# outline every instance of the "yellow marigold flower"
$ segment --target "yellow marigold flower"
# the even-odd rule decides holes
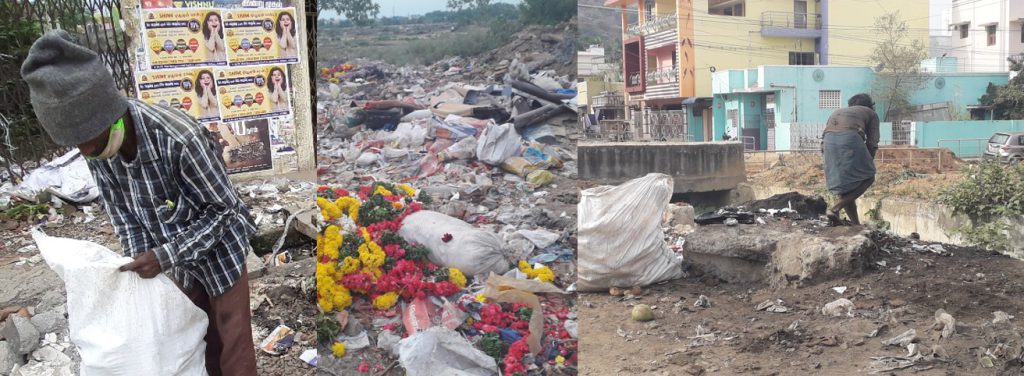
[[[397,201],[393,202],[392,203],[393,208],[397,209],[401,209],[405,206],[400,202]]]
[[[349,290],[343,286],[339,284],[335,284],[332,288],[333,288],[333,303],[334,307],[338,310],[342,310],[346,308],[351,305],[352,301],[351,294]]]
[[[335,84],[339,84],[340,82],[340,80],[336,78],[330,78],[328,81],[331,83]]]
[[[467,281],[467,279],[463,273],[458,269],[453,267],[449,269],[449,281],[460,288],[465,288]]]
[[[341,263],[338,271],[342,276],[352,274],[357,272],[361,266],[359,259],[354,258],[350,256],[346,256],[344,260]]]
[[[318,234],[316,240],[316,253],[315,253],[318,258],[323,255],[325,243],[324,235]]]
[[[406,196],[409,197],[415,197],[416,195],[416,190],[410,186],[406,184],[401,184],[397,187],[405,192]]]
[[[358,222],[359,214],[359,206],[354,206],[349,208],[349,215],[352,220],[356,222]]]
[[[333,309],[333,302],[331,298],[327,297],[321,297],[318,299],[318,303],[320,307],[323,312],[331,312]]]
[[[383,270],[379,267],[375,267],[368,270],[368,271],[371,275],[373,281],[377,281],[379,278],[383,276]]]
[[[467,324],[471,325],[476,321],[471,317],[467,317],[466,322]]]
[[[558,364],[560,365],[563,364],[565,362],[565,358],[563,356],[559,355],[560,356],[556,356],[555,360],[557,365]]]
[[[338,342],[337,342],[332,345],[331,349],[332,353],[335,357],[344,357],[345,355],[345,347],[344,343]]]
[[[483,293],[479,293],[475,295],[475,299],[477,302],[484,303],[487,301],[486,295]]]
[[[321,208],[322,214],[326,213],[325,218],[327,221],[337,218],[341,216],[341,212],[340,208],[331,201],[321,197],[317,197],[317,205]]]
[[[362,235],[364,240],[364,244],[372,242],[372,240],[371,236],[366,228],[362,228]]]
[[[373,306],[375,309],[383,311],[391,308],[397,303],[398,297],[397,293],[393,292],[388,293],[384,294],[377,297],[373,300]]]
[[[334,273],[334,269],[331,264],[325,263],[318,263],[316,267],[316,273],[317,283],[319,284],[322,279],[327,279],[331,278]]]
[[[542,267],[534,270],[536,278],[541,281],[546,282],[552,282],[555,280],[555,276],[552,270],[546,266]]]
[[[382,186],[378,186],[374,192],[373,191],[373,195],[380,195],[389,196],[393,195],[393,193]]]

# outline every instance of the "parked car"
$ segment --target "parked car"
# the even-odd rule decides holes
[[[1024,132],[1006,132],[1004,133],[995,133],[988,141],[986,149],[983,154],[983,160],[995,160],[1001,162],[1017,163],[1024,160]]]

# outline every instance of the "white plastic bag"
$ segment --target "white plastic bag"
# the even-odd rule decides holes
[[[408,376],[427,376],[440,375],[463,376],[488,376],[498,374],[497,362],[492,357],[474,347],[472,343],[457,332],[440,327],[431,327],[401,340],[396,347],[399,354],[399,361]]]
[[[492,271],[501,275],[511,268],[503,253],[503,243],[498,235],[478,229],[465,222],[438,212],[424,210],[409,215],[403,221],[399,233],[406,241],[423,245],[430,250],[430,261],[445,267],[454,267],[469,275],[484,275]],[[451,234],[451,240],[444,242],[445,234]]]
[[[204,338],[208,324],[207,315],[190,301],[166,275],[160,275],[151,279],[143,279],[135,272],[119,272],[118,267],[132,260],[117,254],[98,244],[86,241],[48,236],[34,229],[33,236],[43,258],[65,283],[71,340],[79,349],[81,357],[81,375],[206,375]]]
[[[665,242],[661,223],[663,212],[670,200],[673,190],[673,180],[669,175],[653,173],[616,186],[601,186],[582,191],[578,210],[579,216],[578,291],[597,291],[613,287],[644,286],[663,281],[682,277],[681,260],[672,253]]]
[[[511,124],[490,124],[482,133],[477,143],[477,155],[479,160],[485,163],[496,166],[501,164],[510,158],[519,154],[521,147],[521,138],[516,132],[515,127]]]
[[[475,154],[475,150],[477,146],[477,140],[473,137],[467,137],[460,140],[451,146],[450,146],[444,150],[444,160],[465,160],[472,159]]]

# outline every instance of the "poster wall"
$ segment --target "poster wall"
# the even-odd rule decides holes
[[[143,23],[147,55],[152,69],[162,69],[205,66],[227,66],[227,53],[221,12],[213,9],[186,9],[184,10],[152,10],[143,12]]]
[[[286,67],[282,65],[269,66],[221,69],[217,71],[216,85],[220,104],[221,119],[225,122],[243,121],[287,115],[291,114],[291,108],[289,98],[289,84],[287,80]]]
[[[233,123],[209,123],[205,125],[214,138],[220,145],[220,152],[229,174],[266,170],[272,169],[272,154],[270,140],[269,122],[265,119]]]
[[[298,63],[299,49],[294,7],[284,9],[250,9],[230,10],[226,11],[226,19],[224,25],[228,49],[228,58],[230,66],[243,66],[267,64],[290,63]]]
[[[213,70],[204,68],[152,72],[139,74],[137,81],[138,85],[137,92],[141,100],[147,103],[169,106],[185,112],[201,122],[220,121],[215,79]]]

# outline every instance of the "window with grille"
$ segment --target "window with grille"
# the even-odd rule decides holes
[[[996,44],[996,25],[988,25],[990,26],[986,26],[987,42],[987,46],[992,46]]]
[[[964,23],[966,24],[962,24],[958,25],[958,27],[960,35],[960,39],[964,39],[968,38],[969,34],[969,23]]]
[[[840,90],[820,90],[819,93],[819,108],[840,108],[841,104],[840,95]]]
[[[732,110],[728,110],[727,115],[731,125],[735,127],[739,127],[738,114],[738,109],[730,109]]]
[[[815,52],[789,52],[789,65],[815,65]]]

